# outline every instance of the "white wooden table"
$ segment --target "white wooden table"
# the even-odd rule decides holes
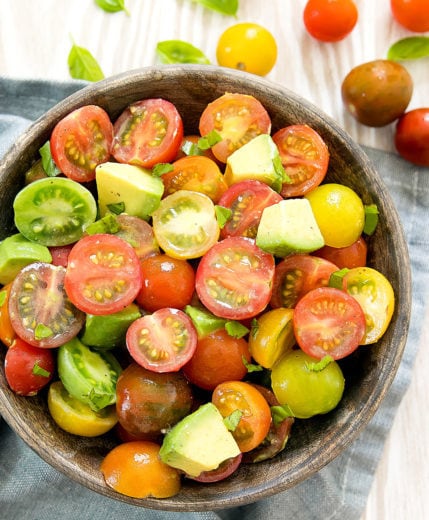
[[[187,0],[125,0],[131,16],[122,13],[108,14],[98,8],[93,0],[0,0],[0,75],[19,78],[69,79],[67,60],[72,38],[79,45],[87,48],[96,58],[106,76],[156,63],[155,47],[158,41],[176,39],[188,41],[202,50],[214,64],[217,39],[225,28],[239,21],[254,21],[268,28],[276,38],[279,50],[278,61],[268,78],[300,94],[331,116],[359,143],[393,152],[393,125],[379,129],[372,129],[358,124],[344,111],[340,91],[341,82],[351,68],[363,62],[386,57],[388,47],[398,39],[412,34],[399,26],[391,17],[389,0],[355,0],[359,10],[359,21],[352,34],[337,44],[318,43],[306,33],[302,21],[303,0],[241,0],[237,19],[211,12]],[[400,406],[380,463],[362,520],[422,520],[429,517],[429,416],[426,403],[429,392],[429,327],[426,328],[414,369],[411,385]],[[429,63],[428,59],[405,63],[414,80],[414,93],[409,108],[429,106]],[[422,323],[428,323],[428,316],[422,317]]]

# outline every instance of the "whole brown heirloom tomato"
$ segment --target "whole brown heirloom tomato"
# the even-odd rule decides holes
[[[348,111],[362,124],[373,127],[381,127],[391,123],[402,115],[406,109],[411,99],[413,88],[413,81],[407,70],[399,63],[389,60],[380,59],[361,64],[353,68],[343,80],[341,91],[344,104]]]

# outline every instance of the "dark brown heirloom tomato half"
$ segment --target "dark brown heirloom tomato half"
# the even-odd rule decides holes
[[[378,59],[358,65],[351,70],[344,78],[341,89],[342,97],[345,107],[356,120],[365,125],[373,127],[381,127],[391,123],[402,115],[410,102],[413,90],[413,83],[412,78],[405,67],[395,61]]]

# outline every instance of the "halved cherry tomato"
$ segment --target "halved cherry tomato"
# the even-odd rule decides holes
[[[2,287],[0,291],[0,339],[7,347],[11,346],[13,342],[16,337],[16,333],[13,327],[10,319],[9,310],[9,297],[11,289],[11,283],[10,283]]]
[[[242,380],[248,372],[243,360],[250,364],[251,358],[247,341],[243,338],[235,338],[229,335],[224,328],[213,332],[198,340],[196,351],[183,368],[183,372],[189,381],[195,385],[206,390],[212,390],[220,383],[230,380]]]
[[[371,344],[376,342],[385,332],[391,320],[395,304],[395,298],[392,286],[385,276],[380,272],[375,269],[368,267],[358,267],[349,270],[343,277],[343,288],[359,303],[363,310],[366,321],[366,329],[361,344]]]
[[[307,125],[290,125],[279,130],[273,135],[273,139],[279,150],[281,160],[290,181],[283,184],[281,194],[284,198],[290,197],[294,197],[303,195],[317,186],[322,182],[325,177],[328,168],[329,160],[329,152],[326,144],[318,132]]]
[[[212,201],[207,195],[187,190],[179,190],[162,200],[158,209],[153,212],[152,217],[153,229],[159,245],[169,256],[181,259],[190,259],[199,257],[206,253],[218,240],[220,229],[216,218],[215,207]]]
[[[74,244],[71,244],[63,246],[54,246],[48,247],[52,257],[52,265],[58,265],[63,267],[67,267],[69,254]]]
[[[197,155],[184,157],[178,160],[173,163],[173,170],[163,174],[161,178],[164,184],[164,196],[169,195],[179,190],[183,189],[203,193],[209,197],[215,204],[227,189],[227,185],[217,164],[212,160],[205,156]]]
[[[116,491],[124,495],[136,498],[144,498],[151,496],[158,498],[166,498],[176,495],[181,489],[181,478],[178,470],[162,462],[158,455],[160,447],[157,443],[146,441],[133,441],[120,444],[114,448],[106,455],[101,464],[101,470],[107,485]]]
[[[142,286],[136,298],[137,303],[145,310],[149,312],[153,312],[164,307],[169,307],[182,309],[191,302],[194,293],[195,279],[195,273],[193,267],[185,260],[173,258],[165,254],[160,254],[155,256],[150,256],[141,262],[142,276]]]
[[[338,270],[338,266],[327,260],[307,254],[295,254],[287,257],[276,265],[273,286],[273,290],[270,305],[274,308],[283,307],[290,308],[294,308],[299,300],[309,291],[318,287],[328,286],[330,275],[334,272]]]
[[[64,290],[64,283],[66,271],[64,267],[43,263],[33,263],[23,268],[12,283],[9,301],[9,313],[12,325],[18,336],[34,346],[44,348],[54,348],[66,342],[78,334],[82,327],[85,319],[84,313],[75,307]]]
[[[241,463],[243,456],[244,455],[241,453],[235,457],[227,459],[220,464],[216,469],[208,471],[204,471],[197,476],[193,477],[189,475],[186,475],[187,477],[199,482],[205,483],[209,483],[218,482],[227,478],[233,474],[237,470]]]
[[[340,359],[352,353],[361,344],[365,331],[365,316],[359,303],[352,297],[344,291],[330,287],[320,287],[309,292],[297,303],[294,313],[294,331],[297,342],[303,351],[313,357],[320,359],[329,354],[334,360]]]
[[[65,431],[72,434],[85,437],[94,437],[102,435],[113,428],[117,423],[117,417],[114,404],[97,411],[93,411],[88,405],[73,397],[66,390],[61,381],[55,381],[50,385],[48,393],[48,408],[53,419],[58,426]]]
[[[55,366],[55,359],[52,350],[35,347],[27,343],[20,338],[16,338],[11,347],[7,350],[5,358],[5,377],[11,389],[16,393],[20,395],[29,396],[35,395],[50,382],[54,374]]]
[[[241,452],[247,452],[258,446],[264,439],[268,433],[271,423],[271,412],[268,403],[259,391],[249,383],[241,381],[229,381],[219,384],[214,390],[212,396],[212,401],[219,410],[224,418],[229,416],[237,410],[242,414],[240,419],[236,427],[232,432]]]
[[[106,234],[95,234],[81,239],[71,250],[64,280],[64,287],[70,299],[76,307],[87,313],[96,315],[109,314],[120,311],[133,302],[141,287],[142,277],[139,259],[132,246],[124,240],[114,235]]]
[[[325,42],[336,42],[345,38],[354,28],[358,19],[358,10],[353,0],[308,0],[304,9],[303,16],[304,25],[309,34],[318,40]]]
[[[139,259],[142,260],[147,257],[159,254],[159,247],[155,238],[152,226],[143,219],[133,215],[123,214],[117,215],[117,221],[119,225],[119,230],[114,234],[123,239],[133,247]]]
[[[283,200],[282,196],[271,188],[266,184],[255,180],[246,180],[232,185],[228,188],[219,200],[218,205],[227,208],[231,211],[231,216],[221,230],[221,237],[225,238],[229,236],[243,236],[251,238],[255,238],[262,213],[265,208]]]
[[[311,254],[321,258],[323,258],[335,264],[339,269],[346,268],[362,267],[366,265],[367,257],[367,245],[365,239],[361,236],[354,243],[349,246],[339,248],[330,246],[325,246]]]
[[[79,182],[87,182],[95,179],[95,167],[99,164],[107,161],[110,156],[113,137],[113,127],[108,115],[101,107],[94,105],[87,105],[73,111],[57,123],[51,135],[50,144],[52,157],[57,166],[67,177]]]
[[[275,265],[273,256],[263,251],[256,245],[254,240],[244,237],[228,237],[214,245],[201,259],[196,271],[196,291],[201,301],[211,312],[217,316],[229,319],[244,319],[254,317],[266,308],[271,296]]]
[[[114,123],[114,135],[112,149],[113,156],[119,162],[133,164],[147,168],[151,168],[157,163],[173,161],[176,156],[183,138],[183,121],[176,107],[167,100],[157,98],[138,101],[128,106]]]
[[[212,152],[219,161],[225,163],[229,155],[259,134],[269,134],[271,129],[271,120],[269,114],[263,106],[257,99],[250,95],[233,93],[226,93],[208,104],[200,116],[199,129],[202,136],[206,135],[215,130],[223,139],[212,147]]]
[[[189,317],[181,310],[169,308],[164,308],[135,320],[128,329],[126,336],[126,345],[131,355],[136,362],[147,369],[159,372],[177,371],[190,359],[195,351],[197,343],[197,333]]]

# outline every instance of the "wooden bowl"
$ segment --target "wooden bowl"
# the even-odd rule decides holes
[[[391,324],[381,340],[373,346],[360,348],[351,356],[341,362],[346,379],[345,393],[339,406],[329,414],[295,422],[290,439],[283,453],[268,462],[242,465],[232,477],[218,483],[205,485],[186,480],[179,495],[168,499],[132,499],[116,493],[105,485],[100,469],[101,458],[116,444],[113,435],[108,434],[98,438],[82,438],[70,435],[60,430],[50,418],[44,392],[33,398],[18,397],[7,387],[1,362],[0,381],[0,413],[21,438],[43,459],[71,479],[103,495],[138,506],[173,511],[202,511],[243,505],[288,489],[311,476],[336,457],[356,438],[375,413],[391,384],[400,363],[406,340],[410,311],[410,266],[406,243],[397,212],[385,185],[362,149],[332,120],[320,110],[286,89],[259,77],[236,71],[209,66],[180,65],[148,68],[129,72],[92,84],[59,103],[31,126],[16,142],[4,158],[0,166],[0,239],[13,232],[12,202],[17,191],[22,186],[24,173],[34,161],[40,147],[46,142],[55,123],[72,110],[86,104],[96,104],[106,109],[113,119],[131,102],[150,97],[164,97],[177,106],[185,122],[185,133],[196,133],[200,114],[207,103],[226,92],[250,93],[260,100],[271,116],[274,131],[288,124],[306,123],[319,132],[328,145],[331,157],[327,180],[348,185],[362,197],[364,204],[376,203],[380,213],[379,226],[369,242],[369,264],[384,273],[393,285],[396,297],[396,307]],[[0,355],[3,361],[6,349],[2,347]]]

